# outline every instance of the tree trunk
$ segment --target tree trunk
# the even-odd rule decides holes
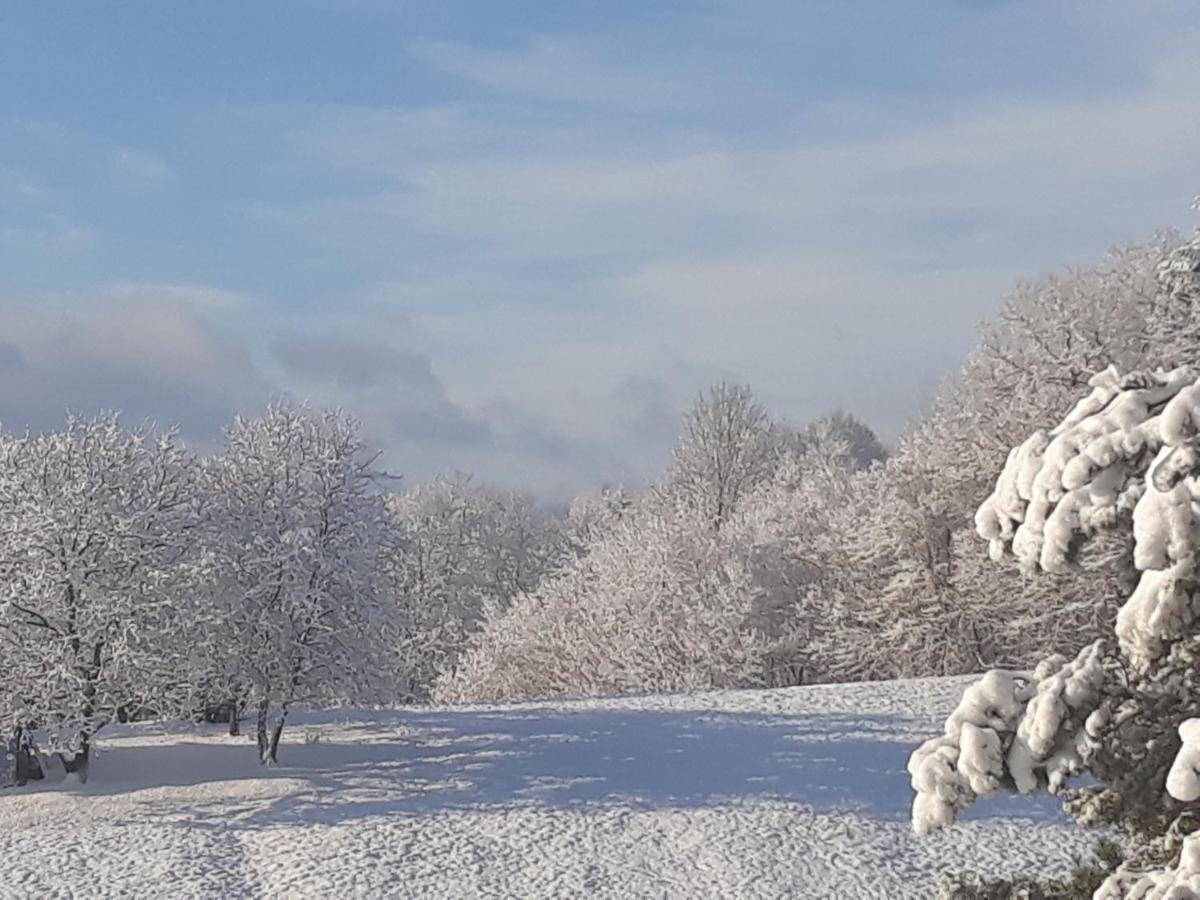
[[[286,706],[281,712],[280,716],[272,732],[269,749],[269,762],[273,764],[277,763],[277,757],[279,744],[284,727],[287,715]]]
[[[95,711],[95,700],[97,692],[97,682],[101,669],[103,642],[99,641],[93,645],[90,665],[85,671],[86,682],[83,692],[85,700],[82,710],[82,719],[85,724],[81,736],[80,748],[71,758],[61,757],[67,772],[76,775],[81,783],[86,783],[90,765],[92,732],[96,727],[93,722]],[[74,650],[78,656],[78,639]]]
[[[44,776],[40,763],[34,750],[31,738],[27,730],[23,727],[18,727],[13,739],[14,773],[14,781],[19,786],[23,786],[31,780],[41,780]]]
[[[240,736],[240,720],[244,712],[246,704],[245,700],[234,697],[228,701],[229,717],[229,735],[232,737]]]
[[[89,771],[91,754],[91,735],[85,732],[82,736],[80,748],[72,756],[60,755],[67,773],[76,775],[81,783],[86,783]]]
[[[257,714],[256,731],[256,742],[261,765],[271,761],[270,756],[270,743],[268,733],[268,723],[269,701],[264,699],[259,702]]]

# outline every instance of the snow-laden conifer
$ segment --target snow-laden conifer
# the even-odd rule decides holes
[[[947,825],[978,796],[1000,790],[1024,792],[1047,789],[1064,794],[1068,809],[1085,824],[1114,823],[1135,839],[1133,858],[1107,881],[1097,897],[1166,897],[1171,886],[1193,886],[1198,872],[1192,808],[1200,797],[1197,779],[1200,634],[1196,547],[1200,537],[1200,381],[1196,370],[1185,366],[1122,376],[1112,368],[1090,379],[1091,390],[1052,431],[1036,431],[1011,452],[994,491],[977,512],[976,527],[996,557],[1011,552],[1028,572],[1069,572],[1084,542],[1104,530],[1123,527],[1132,531],[1137,582],[1117,616],[1114,639],[1089,644],[1072,659],[1049,657],[1033,671],[992,671],[965,692],[941,736],[923,744],[908,762],[914,790],[913,825],[920,832]],[[1172,258],[1161,269],[1166,280],[1194,277],[1195,267]],[[1096,779],[1097,785],[1071,789],[1070,779],[1085,772]]]

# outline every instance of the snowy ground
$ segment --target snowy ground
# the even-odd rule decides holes
[[[910,793],[903,765],[913,745],[939,728],[962,681],[912,682],[478,708],[309,715],[291,729],[277,769],[261,770],[248,743],[204,729],[140,727],[109,733],[88,785],[0,791],[0,897],[282,897],[930,897],[945,864],[994,873],[1063,870],[1091,838],[1063,822],[1052,800],[1008,799],[983,802],[955,829],[921,840],[911,835],[907,820]]]

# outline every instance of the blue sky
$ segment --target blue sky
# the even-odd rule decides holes
[[[680,410],[698,390],[721,377],[748,381],[779,416],[801,421],[840,405],[893,436],[969,348],[975,325],[1020,277],[1096,259],[1114,244],[1196,224],[1188,202],[1200,189],[1200,27],[1187,3],[820,2],[455,4],[309,1],[244,3],[3,4],[0,15],[0,419],[9,427],[51,427],[66,408],[121,407],[131,416],[179,421],[197,445],[210,444],[226,417],[281,393],[344,406],[360,416],[393,470],[418,479],[437,469],[463,468],[555,498],[603,481],[643,482],[663,465]]]

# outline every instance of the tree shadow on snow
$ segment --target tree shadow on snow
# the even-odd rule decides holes
[[[169,743],[120,746],[100,757],[92,783],[72,790],[85,795],[146,794],[138,805],[149,815],[180,814],[181,798],[148,787],[210,785],[185,801],[188,823],[206,827],[266,827],[316,821],[333,824],[381,816],[416,816],[465,810],[526,808],[582,811],[610,806],[640,810],[714,808],[749,800],[768,800],[805,806],[816,813],[855,812],[872,819],[906,821],[912,797],[905,765],[915,743],[908,736],[913,722],[896,716],[822,714],[799,716],[687,711],[581,709],[514,711],[419,711],[311,714],[303,721],[322,737],[315,743],[289,743],[281,748],[282,766],[266,769],[258,766],[250,743],[174,739]],[[1062,818],[1053,797],[982,800],[962,817]],[[255,790],[212,783],[258,781]]]

